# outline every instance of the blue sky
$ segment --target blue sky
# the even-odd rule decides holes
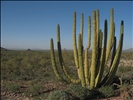
[[[71,1],[19,1],[2,1],[1,4],[1,46],[10,49],[29,49],[27,48],[34,49],[49,49],[50,47],[50,38],[53,38],[55,43],[54,44],[56,49],[56,30],[57,24],[60,24],[61,32],[61,36],[62,48],[71,49],[73,48],[72,44],[72,32],[73,14],[75,10],[77,14],[77,35],[79,32],[81,14],[84,13],[84,44],[86,48],[87,38],[87,18],[88,16],[92,16],[92,11],[98,9],[100,10],[100,27],[103,31],[104,20],[107,19],[108,21],[108,26],[109,26],[110,14],[110,9],[114,7],[114,16],[116,28],[116,31],[117,43],[119,39],[120,26],[121,20],[124,20],[124,40],[123,49],[125,49],[133,47],[133,28],[132,30],[133,24],[133,2],[131,1],[106,1],[108,2],[102,1]],[[109,27],[108,28],[108,33],[109,31]]]

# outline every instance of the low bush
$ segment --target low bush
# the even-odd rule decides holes
[[[50,93],[47,100],[73,100],[72,97],[68,92],[64,91],[56,91],[51,93]]]
[[[97,90],[102,94],[103,94],[103,97],[107,98],[113,96],[115,93],[114,88],[113,90],[112,86],[108,85],[109,86],[103,86]]]
[[[20,88],[19,84],[15,83],[16,84],[12,83],[6,83],[4,87],[5,87],[5,90],[9,92],[16,93],[20,92]]]
[[[94,95],[99,94],[99,92],[95,90],[90,90],[86,88],[84,88],[79,85],[72,85],[68,87],[66,91],[67,91],[74,97],[80,100],[86,100],[96,98],[96,96]]]

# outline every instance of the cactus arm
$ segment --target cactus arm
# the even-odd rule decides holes
[[[114,37],[114,30],[113,32],[114,28],[114,12],[113,7],[110,12],[110,34],[108,42],[107,50],[106,55],[106,64],[109,58],[110,52],[112,48]]]
[[[85,53],[84,66],[85,78],[86,84],[88,87],[89,83],[89,72],[88,59],[88,48],[86,48]]]
[[[96,76],[97,76],[99,69],[100,65],[99,67],[100,63],[100,59],[102,51],[102,45],[103,33],[101,29],[100,28],[99,32],[98,36],[99,34],[98,39],[98,48],[97,55],[97,59],[96,68],[97,66],[96,71]]]
[[[89,86],[89,71],[90,69],[88,65],[88,51],[90,47],[91,33],[91,19],[89,15],[88,17],[88,45],[86,49],[85,48],[85,53],[84,64],[84,68],[85,78],[86,86]]]
[[[79,65],[78,60],[78,53],[77,49],[76,36],[76,12],[74,12],[73,25],[73,42],[74,56],[75,63],[77,70],[79,67],[79,66],[78,63]]]
[[[99,37],[98,41],[99,39],[98,43],[98,47],[101,48],[102,48],[102,46],[103,34],[102,30],[100,28],[99,34],[98,38]]]
[[[107,20],[105,20],[104,25],[104,47],[103,47],[101,56],[100,61],[100,65],[98,74],[96,78],[95,88],[96,87],[97,87],[102,79],[103,74],[104,70],[104,67],[106,55],[106,51],[107,37]]]
[[[60,36],[60,27],[61,26],[57,25],[57,44],[58,52],[59,60],[61,67],[63,70],[63,72],[68,79],[73,83],[79,83],[81,81],[79,79],[75,79],[70,76],[67,71],[63,60],[61,47]]]
[[[82,43],[82,39],[81,34],[79,34],[78,43],[78,54],[79,58],[78,56],[79,60],[79,64],[80,76],[81,83],[82,87],[85,87],[86,86],[85,81],[84,71],[83,64],[83,56]]]
[[[99,69],[99,65],[101,52],[101,48],[99,46],[100,41],[101,33],[99,29],[99,10],[97,8],[96,13],[96,35],[97,33],[96,38],[97,38],[96,41],[97,53],[96,51],[97,55],[96,53],[97,57],[95,58],[97,59],[96,64],[96,76],[97,74]]]
[[[103,80],[106,82],[104,83],[105,85],[111,82],[117,70],[120,59],[122,51],[123,41],[124,25],[124,23],[125,22],[121,21],[121,25],[120,34],[120,38],[117,50],[115,55],[114,60],[111,67],[108,75],[107,76],[106,80]]]
[[[81,17],[80,30],[81,37],[82,43],[82,47],[83,45],[83,37],[84,25],[84,14],[82,13]]]
[[[118,54],[117,53],[114,59],[114,61],[112,65],[108,76],[110,76],[107,78],[107,82],[106,80],[105,85],[110,83],[112,80],[117,70],[120,59],[121,54],[122,50],[121,51],[123,40],[122,41],[123,38],[123,33],[121,36],[120,43],[122,44],[119,45],[118,50],[120,52],[117,52]]]
[[[112,55],[110,67],[111,67],[116,53],[116,37],[114,35],[114,42],[113,46],[114,44]],[[114,24],[114,34],[115,32],[115,22]]]
[[[97,48],[96,44],[98,43],[96,43],[97,39],[96,28],[96,13],[97,12],[93,11],[93,31],[94,35],[93,33],[93,39],[92,52],[92,58],[91,71],[90,84],[90,88],[94,88],[95,84],[96,72],[96,58],[97,60],[96,56]]]
[[[50,47],[51,55],[52,67],[55,74],[57,78],[57,79],[62,80],[61,76],[60,76],[58,71],[57,68],[55,59],[54,46],[53,39],[50,39]]]
[[[84,64],[85,78],[86,84],[88,87],[89,83],[89,72],[90,68],[88,64],[88,51],[90,47],[91,43],[90,44],[91,38],[91,19],[89,15],[88,20],[88,46],[85,51],[85,55]]]
[[[79,65],[78,56],[77,44],[76,39],[76,12],[74,12],[73,21],[73,46],[74,58],[75,64],[76,66],[79,79],[80,79]]]
[[[97,38],[97,42],[98,44],[99,34],[99,26],[100,28],[99,24],[99,20],[100,22],[99,17],[99,10],[97,8],[96,13],[96,26]]]
[[[88,20],[88,50],[90,48],[91,44],[90,40],[91,42],[91,17],[89,15]]]
[[[111,67],[114,60],[114,59],[116,52],[116,37],[114,37],[114,45],[112,55],[110,67]]]
[[[63,62],[62,64],[63,61],[62,54],[61,46],[60,37],[60,27],[58,23],[57,28],[57,43],[58,53],[60,65],[63,66]]]

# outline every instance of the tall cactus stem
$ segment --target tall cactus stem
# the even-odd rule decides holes
[[[108,42],[107,50],[106,55],[106,64],[107,62],[109,58],[109,57],[112,47],[114,39],[114,9],[112,8],[110,12],[110,34]]]
[[[80,79],[80,74],[79,67],[78,54],[77,46],[76,35],[76,12],[74,12],[73,21],[73,46],[74,58],[75,64],[76,66],[79,79]]]
[[[67,71],[65,67],[64,61],[63,60],[61,47],[60,36],[60,27],[61,26],[57,25],[57,44],[58,52],[59,60],[61,67],[62,68],[65,75],[72,83],[79,83],[81,81],[79,79],[75,79],[70,76]]]
[[[85,49],[85,53],[84,66],[85,78],[86,84],[88,87],[89,83],[89,72],[88,59],[88,48]]]
[[[79,63],[80,77],[82,87],[85,87],[86,86],[85,81],[84,71],[83,64],[83,54],[82,45],[82,41],[81,34],[79,34],[78,43],[78,53],[79,59]]]
[[[59,80],[62,80],[61,76],[60,76],[58,71],[57,68],[55,59],[54,46],[53,39],[51,37],[50,41],[50,45],[51,57],[52,64],[53,70],[56,76]]]
[[[90,40],[91,42],[91,17],[89,15],[88,20],[88,50],[90,48],[91,44]]]
[[[84,26],[84,14],[82,13],[81,17],[80,30],[81,37],[82,43],[82,47],[83,45],[83,38]]]
[[[75,63],[77,70],[79,68],[78,57],[77,45],[76,38],[76,12],[74,12],[74,16],[73,21],[74,19],[73,24],[73,42],[74,56]]]
[[[107,27],[108,29],[107,24],[107,20],[105,20],[104,23],[104,46],[103,47],[101,56],[100,61],[100,65],[98,74],[96,78],[96,81],[95,86],[96,88],[99,84],[101,82],[104,70],[104,67],[106,55],[106,51],[107,37],[107,31],[108,31]]]
[[[97,39],[97,44],[98,42],[98,35],[99,37],[98,33],[99,35],[99,29],[100,25],[99,22],[100,24],[99,20],[100,22],[99,17],[99,9],[97,9],[96,12],[96,27]]]
[[[100,59],[102,51],[102,45],[103,33],[101,29],[100,28],[99,32],[98,36],[99,34],[98,39],[98,48],[97,55],[97,59],[96,68],[97,66],[96,71],[96,76],[98,73],[99,69],[100,65],[99,67],[100,63]]]
[[[93,33],[93,39],[92,52],[92,58],[91,71],[90,84],[90,88],[94,88],[95,84],[96,72],[96,61],[97,57],[96,59],[97,45],[96,47],[97,42],[96,44],[97,39],[96,26],[96,11],[93,11],[93,16],[92,14],[93,18],[93,31],[94,35]]]
[[[110,67],[111,67],[114,60],[114,59],[116,52],[116,37],[114,37],[114,47],[113,48],[111,61]]]
[[[108,74],[106,79],[104,80],[103,80],[105,85],[111,82],[117,70],[120,59],[122,51],[123,42],[123,38],[124,34],[123,36],[124,32],[124,22],[122,19],[121,23],[120,34],[120,38],[118,46],[115,57],[114,56],[114,60],[110,69],[109,74]]]

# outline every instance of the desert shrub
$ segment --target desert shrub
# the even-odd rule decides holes
[[[107,85],[109,86],[102,86],[102,87],[98,89],[101,94],[103,94],[103,95],[105,98],[113,96],[115,93],[115,92],[112,87],[113,86]]]
[[[74,97],[80,100],[85,100],[94,98],[94,95],[98,94],[98,91],[94,90],[90,90],[86,88],[82,87],[79,85],[72,85],[68,87],[66,91],[67,91]]]
[[[122,59],[131,60],[133,59],[132,56],[133,58],[133,52],[123,52],[121,56]]]
[[[28,90],[24,91],[24,93],[26,96],[31,97],[39,95],[43,89],[43,87],[41,83],[37,83],[36,81],[32,81],[31,80],[30,85],[27,89]],[[36,82],[36,83],[35,84],[35,82]]]
[[[133,71],[133,67],[129,66],[121,66],[118,68],[118,72],[123,73],[124,73],[128,72]]]
[[[122,82],[125,83],[132,84],[133,82],[132,83],[133,79],[133,67],[129,66],[120,66],[118,69],[118,70],[116,74],[118,77],[122,78]]]
[[[9,92],[16,93],[20,92],[20,88],[19,84],[15,83],[8,83],[10,82],[6,83],[5,82],[4,89]]]
[[[33,97],[33,100],[49,100],[47,99],[49,94],[50,93],[43,93],[37,96]]]
[[[51,93],[50,93],[48,97],[48,100],[72,100],[72,98],[68,92],[64,91],[55,91]]]

